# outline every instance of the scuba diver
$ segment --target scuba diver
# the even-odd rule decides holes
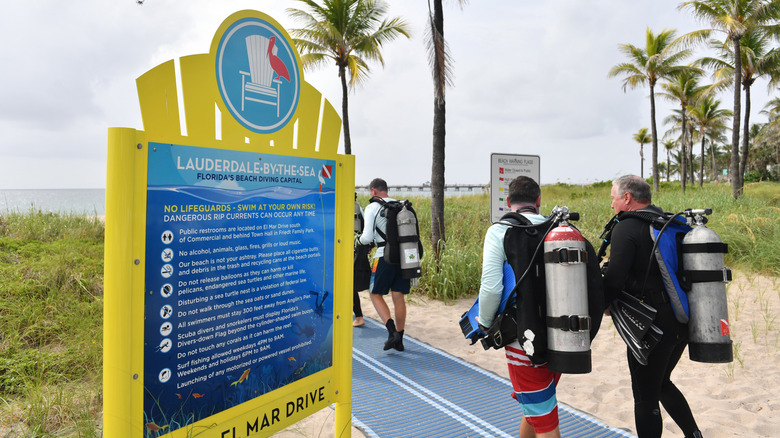
[[[353,327],[359,327],[365,324],[362,311],[359,292],[368,291],[370,286],[371,268],[369,257],[373,245],[362,245],[356,241],[354,246],[353,285],[353,311],[355,318],[353,321]],[[355,195],[355,210],[354,231],[356,235],[362,232],[365,222],[363,210],[357,200],[357,192]]]
[[[518,340],[504,346],[510,377],[514,391],[512,396],[520,403],[523,413],[519,429],[520,438],[544,437],[549,438],[560,438],[556,387],[561,375],[550,370],[546,364],[537,364],[533,362]],[[479,325],[486,333],[496,316],[503,291],[503,264],[508,260],[504,245],[505,235],[511,226],[499,223],[495,223],[487,230],[483,247],[483,262],[479,296]],[[511,210],[522,215],[533,224],[545,223],[546,218],[538,213],[541,203],[541,189],[533,179],[524,176],[520,176],[511,181],[508,188],[508,203]]]
[[[388,220],[382,213],[385,208],[380,202],[371,202],[365,209],[365,224],[361,234],[355,236],[356,244],[365,245],[377,245],[372,264],[372,271],[370,283],[370,294],[371,300],[379,316],[385,324],[388,334],[388,338],[383,347],[384,351],[392,349],[399,351],[404,351],[403,338],[406,319],[406,307],[405,296],[411,292],[411,280],[402,276],[401,267],[387,262],[384,258],[386,239],[381,236],[387,234]],[[381,198],[384,202],[395,201],[388,194],[388,185],[382,178],[376,178],[369,183],[369,191],[372,198],[376,197]],[[384,298],[390,293],[393,304],[395,318],[391,317],[391,312]]]
[[[606,303],[612,303],[623,291],[657,310],[652,324],[663,332],[658,342],[647,355],[646,364],[642,364],[629,348],[627,354],[628,365],[631,377],[636,430],[639,438],[661,437],[663,427],[660,408],[660,403],[684,433],[686,438],[702,438],[701,434],[685,397],[669,378],[688,343],[688,326],[677,320],[664,287],[658,262],[652,257],[654,244],[646,221],[635,217],[626,216],[615,223],[611,231],[611,254],[605,270],[604,283]],[[615,180],[611,190],[611,208],[617,213],[643,210],[663,215],[663,211],[651,203],[651,187],[646,181],[636,175],[625,175]]]

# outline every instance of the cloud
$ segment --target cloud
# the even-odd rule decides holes
[[[567,181],[580,182],[608,179],[622,172],[639,173],[638,149],[630,136],[650,121],[648,89],[622,91],[620,79],[606,77],[610,68],[623,60],[617,48],[620,43],[642,44],[647,27],[657,32],[666,28],[678,29],[678,35],[704,26],[671,4],[617,0],[530,2],[498,0],[469,3],[461,9],[445,1],[445,34],[453,60],[453,85],[447,92],[446,183],[486,183],[489,179],[489,157],[492,152],[541,155],[543,182]],[[177,57],[208,52],[217,28],[230,14],[243,9],[261,9],[289,29],[297,26],[286,14],[287,7],[303,7],[298,2],[273,0],[148,0],[140,7],[132,0],[66,2],[9,0],[0,16],[0,59],[4,59],[0,91],[0,188],[101,187],[105,186],[106,131],[114,126],[142,129],[135,79],[157,65]],[[356,181],[362,184],[379,175],[396,184],[417,184],[430,180],[433,109],[432,81],[424,40],[427,29],[428,3],[417,0],[391,0],[389,14],[404,17],[413,31],[413,38],[393,41],[383,47],[385,67],[374,63],[368,81],[348,94],[353,150],[356,155]],[[304,75],[341,113],[341,89],[335,65]],[[753,122],[765,120],[757,112],[769,98],[762,82],[753,87]],[[661,135],[668,129],[661,122],[673,105],[659,101],[658,124]],[[727,93],[721,97],[726,108],[732,104]]]

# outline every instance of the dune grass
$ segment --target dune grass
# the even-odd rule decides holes
[[[713,229],[730,248],[724,259],[730,267],[775,276],[780,275],[780,253],[775,248],[780,242],[780,184],[763,182],[746,185],[744,195],[735,201],[727,184],[707,184],[702,188],[690,187],[682,194],[678,183],[663,183],[658,194],[654,195],[653,203],[670,212],[681,212],[688,208],[713,208],[707,227]],[[426,257],[423,262],[424,273],[418,291],[434,298],[448,300],[476,294],[479,287],[482,245],[485,232],[490,225],[489,211],[490,201],[488,194],[447,198],[445,205],[445,218],[447,243],[438,269],[433,260],[430,239],[422,238]],[[614,213],[610,208],[611,183],[603,182],[585,186],[559,184],[542,187],[542,214],[549,214],[556,205],[567,206],[571,211],[580,213],[580,220],[574,223],[598,251],[600,244],[599,236]],[[430,235],[430,199],[421,197],[411,198],[417,211],[422,236]]]
[[[100,399],[102,352],[103,241],[104,227],[99,220],[76,216],[62,216],[38,212],[24,214],[12,213],[0,216],[0,336],[0,436],[42,437],[47,436],[97,436],[96,420],[102,408]]]
[[[67,216],[31,211],[27,213],[0,214],[0,391],[0,437],[102,436],[100,423],[102,412],[103,249],[104,227],[100,220],[78,216]],[[780,185],[772,183],[747,185],[744,197],[734,201],[728,185],[707,185],[702,189],[690,188],[683,195],[676,184],[664,184],[654,202],[668,211],[708,207],[714,210],[708,225],[730,246],[725,260],[731,268],[780,277],[780,256],[774,248],[780,241]],[[445,301],[473,295],[478,292],[483,234],[490,225],[488,195],[446,198],[445,214],[447,243],[438,268],[434,265],[429,238],[422,237],[426,256],[423,262],[424,275],[414,292]],[[609,208],[610,183],[600,183],[584,187],[561,184],[543,187],[542,213],[548,214],[555,205],[565,205],[582,215],[577,225],[587,238],[598,247],[598,237],[612,212]],[[430,199],[411,198],[417,211],[422,235],[430,234]],[[767,307],[765,320],[754,328],[754,341],[762,333],[775,333],[778,324]],[[740,313],[738,300],[731,304],[737,321]],[[361,204],[366,205],[368,198],[360,197]],[[404,194],[391,194],[400,199]]]

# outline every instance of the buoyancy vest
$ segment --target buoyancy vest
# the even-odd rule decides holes
[[[629,218],[638,218],[648,223],[649,234],[654,243],[654,250],[651,260],[655,260],[658,265],[665,293],[668,298],[677,320],[681,323],[687,323],[689,318],[689,309],[687,293],[690,289],[690,285],[680,280],[685,278],[681,255],[683,238],[692,229],[680,215],[664,212],[660,214],[656,211],[640,209],[635,211],[624,211],[619,213],[612,218],[605,229],[602,247],[599,252],[599,256],[603,257],[610,242],[612,227],[622,220]],[[650,269],[648,265],[646,275],[641,281],[646,282]],[[641,284],[641,290],[645,291],[645,284]]]
[[[546,362],[546,354],[547,348],[545,275],[543,263],[543,243],[544,237],[551,224],[547,222],[533,226],[529,220],[519,213],[508,213],[500,220],[504,222],[515,223],[524,227],[512,226],[504,234],[504,248],[508,262],[519,282],[515,289],[515,302],[517,326],[517,338],[521,345],[529,341],[534,345],[533,352],[529,357],[534,363],[541,364]]]

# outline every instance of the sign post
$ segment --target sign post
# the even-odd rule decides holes
[[[519,176],[528,176],[541,185],[540,178],[540,157],[535,155],[502,154],[496,153],[491,153],[491,181],[490,185],[491,193],[491,222],[495,223],[499,221],[503,215],[510,211],[507,201],[508,187],[510,182],[515,178]]]
[[[267,436],[335,403],[337,436],[349,436],[351,412],[351,230],[354,183],[354,157],[337,154],[340,120],[329,102],[303,79],[300,57],[285,30],[271,17],[256,11],[242,11],[228,17],[216,33],[209,54],[181,57],[181,86],[185,110],[179,114],[174,61],[160,65],[137,79],[144,129],[109,128],[106,230],[104,366],[104,435],[114,437],[231,437]],[[182,135],[180,117],[185,119],[187,135]]]

